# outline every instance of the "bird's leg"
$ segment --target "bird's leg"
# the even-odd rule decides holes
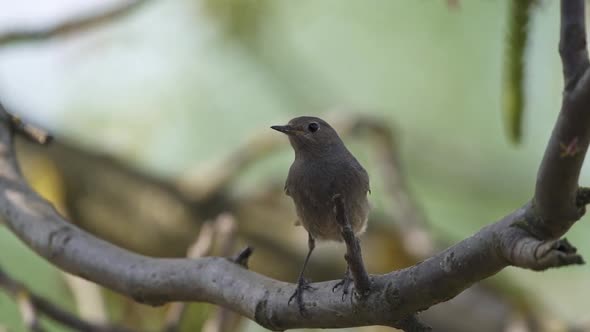
[[[332,291],[334,292],[340,287],[342,287],[342,293],[343,291],[342,297],[342,301],[344,301],[346,297],[349,293],[349,288],[353,281],[350,269],[351,268],[347,265],[346,271],[344,276],[342,280],[341,280],[333,287]]]
[[[288,304],[290,304],[293,299],[296,299],[298,304],[299,310],[302,315],[305,315],[305,309],[302,296],[305,290],[312,290],[314,289],[304,277],[304,273],[309,260],[312,253],[315,247],[315,241],[312,236],[308,232],[308,252],[301,271],[299,276],[295,292],[293,294],[289,299]]]

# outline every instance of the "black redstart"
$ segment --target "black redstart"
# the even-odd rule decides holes
[[[289,301],[296,297],[301,311],[303,312],[302,292],[310,287],[304,277],[304,273],[311,254],[315,247],[315,240],[325,240],[342,241],[340,228],[335,218],[333,198],[339,193],[346,205],[346,214],[356,236],[363,233],[366,227],[370,207],[368,202],[367,195],[370,191],[368,174],[346,147],[334,129],[325,121],[316,117],[303,116],[291,119],[287,125],[270,127],[287,135],[295,153],[295,159],[290,168],[284,189],[287,195],[293,199],[299,223],[307,230],[309,251],[298,279],[297,289]]]

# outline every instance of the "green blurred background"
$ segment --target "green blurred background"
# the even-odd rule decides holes
[[[530,18],[525,59],[525,103],[521,144],[513,145],[508,137],[502,109],[503,67],[506,59],[508,0],[443,1],[381,0],[360,1],[214,0],[179,0],[175,1],[151,1],[131,13],[98,27],[43,41],[8,43],[0,47],[0,97],[7,107],[52,130],[59,137],[83,149],[111,155],[152,176],[172,181],[192,168],[223,157],[240,146],[243,140],[297,116],[361,112],[383,119],[394,128],[408,184],[425,213],[437,238],[450,242],[461,240],[526,202],[532,194],[537,168],[560,105],[562,81],[558,50],[558,1],[540,1]],[[527,297],[540,312],[549,312],[561,325],[580,324],[590,320],[586,307],[590,293],[590,268],[583,266],[539,273],[512,268],[502,271],[495,281],[519,288],[517,297]],[[73,312],[75,304],[64,283],[62,274],[19,242],[7,229],[0,228],[0,264],[14,277]],[[237,193],[255,190],[263,182],[282,183],[292,156],[286,145],[279,154],[243,171],[233,188]],[[14,30],[39,24],[25,20],[27,14],[40,16],[47,25],[79,13],[76,1],[48,1],[70,15],[33,9],[11,15],[12,1],[2,0],[5,18],[0,28]],[[10,331],[24,330],[14,301],[0,292],[0,323]],[[590,253],[589,228],[585,217],[567,235],[584,256]],[[363,155],[364,141],[346,140],[369,166],[370,159]],[[377,212],[387,204],[377,189],[372,198]],[[250,331],[261,330],[254,323],[244,323],[241,328]],[[582,174],[582,183],[590,182],[586,166]],[[290,232],[291,221],[277,220]],[[45,185],[49,193],[59,185],[51,182]],[[375,187],[379,189],[380,177],[371,175]],[[303,252],[306,238],[297,233]],[[85,3],[85,14],[97,9]],[[51,324],[52,331],[60,331],[59,325]]]

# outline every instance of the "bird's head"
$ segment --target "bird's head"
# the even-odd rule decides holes
[[[326,122],[320,118],[308,116],[302,116],[290,120],[287,125],[281,125],[271,126],[271,128],[287,135],[296,154],[315,153],[320,153],[328,149],[343,145],[342,141],[335,130]]]

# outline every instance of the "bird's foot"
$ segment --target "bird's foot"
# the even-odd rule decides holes
[[[335,293],[338,288],[342,288],[342,301],[344,301],[350,292],[350,287],[352,283],[353,285],[353,280],[348,270],[342,280],[335,284],[332,290]]]
[[[312,291],[316,289],[316,288],[310,285],[309,281],[304,278],[300,278],[298,281],[297,286],[295,291],[289,299],[288,304],[290,305],[294,298],[295,299],[296,299],[300,314],[303,316],[307,316],[307,312],[304,305],[303,300],[303,292],[306,291]]]

